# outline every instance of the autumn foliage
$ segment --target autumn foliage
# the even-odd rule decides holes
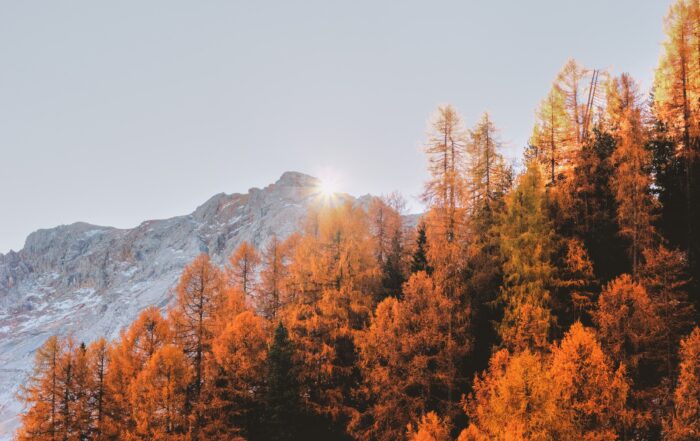
[[[258,243],[245,242],[226,259],[200,255],[184,269],[167,308],[149,307],[114,339],[82,344],[70,336],[50,338],[35,354],[35,367],[19,393],[25,407],[16,439],[24,441],[181,440],[410,440],[414,441],[479,440],[700,440],[700,335],[696,312],[700,296],[700,233],[698,188],[700,166],[700,3],[696,0],[677,0],[665,22],[667,36],[649,104],[630,75],[612,76],[568,60],[540,105],[523,166],[516,168],[504,155],[494,119],[486,112],[470,130],[454,106],[441,105],[430,120],[425,148],[429,172],[422,196],[426,211],[418,221],[404,215],[405,202],[398,194],[358,201],[340,196],[314,204],[298,232],[286,237],[271,236]]]

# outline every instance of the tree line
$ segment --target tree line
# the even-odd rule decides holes
[[[425,149],[430,177],[422,194],[427,210],[416,227],[406,224],[400,195],[373,199],[367,208],[346,201],[313,208],[300,231],[283,240],[273,236],[261,250],[244,242],[220,268],[202,254],[182,272],[173,306],[166,311],[148,307],[115,341],[98,340],[87,345],[68,338],[51,337],[37,352],[34,370],[19,394],[26,406],[17,440],[291,440],[302,439],[371,440],[531,440],[700,439],[700,330],[697,326],[700,297],[699,165],[700,161],[700,0],[677,0],[665,20],[666,37],[651,96],[643,98],[633,77],[594,72],[571,60],[565,64],[539,108],[521,171],[504,160],[498,129],[487,113],[469,130],[453,106],[440,106],[430,121]]]

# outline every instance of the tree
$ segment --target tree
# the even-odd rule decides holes
[[[187,393],[192,377],[192,369],[187,358],[180,348],[169,344],[157,350],[137,377],[130,388],[130,392],[132,396],[133,413],[136,424],[134,435],[135,440],[185,441],[188,430]]]
[[[565,112],[565,97],[560,89],[553,87],[545,100],[541,103],[536,116],[536,121],[526,154],[526,158],[541,166],[546,172],[551,186],[555,185],[561,178],[567,128],[567,123]]]
[[[59,365],[64,349],[63,344],[56,336],[52,336],[36,351],[34,369],[26,384],[20,388],[19,398],[23,403],[27,411],[21,415],[22,426],[17,435],[17,440],[56,441],[60,439],[61,422],[59,412],[59,403],[61,396],[58,379],[59,373]]]
[[[501,290],[501,301],[505,306],[504,317],[498,329],[505,347],[518,351],[528,348],[539,349],[547,347],[551,321],[551,299],[549,287],[553,284],[554,268],[550,260],[553,252],[553,231],[546,212],[543,186],[538,168],[529,165],[527,172],[520,177],[518,185],[506,198],[506,206],[499,223],[500,243],[501,252],[505,260],[503,267],[504,277],[504,284]]]
[[[625,364],[632,373],[636,372],[641,362],[647,361],[651,356],[650,351],[655,338],[658,321],[647,293],[643,286],[635,281],[628,275],[624,274],[606,285],[598,300],[598,307],[594,314],[594,321],[598,329],[601,343],[614,360]]]
[[[562,341],[552,349],[551,378],[559,390],[559,406],[570,413],[577,439],[617,439],[617,434],[629,423],[630,417],[626,404],[629,386],[626,378],[623,364],[616,371],[598,343],[592,330],[586,329],[577,321],[569,330]]]
[[[372,239],[369,233],[366,214],[361,207],[344,203],[335,207],[327,207],[311,213],[302,236],[298,238],[293,252],[294,258],[290,266],[290,291],[295,295],[284,308],[282,318],[299,353],[300,380],[305,404],[314,414],[330,420],[333,425],[344,426],[354,413],[353,390],[359,382],[359,373],[356,365],[357,355],[354,339],[354,333],[367,326],[380,284],[380,272],[373,252]]]
[[[109,364],[108,346],[107,341],[103,338],[101,338],[90,344],[87,349],[87,368],[89,377],[87,381],[88,388],[88,401],[90,408],[90,440],[101,441],[105,439],[106,404],[110,398],[108,395],[106,384],[106,376]]]
[[[498,194],[502,194],[508,188],[509,172],[499,151],[501,147],[496,128],[488,113],[484,113],[477,125],[469,133],[469,142],[467,146],[468,158],[468,167],[467,172],[471,206],[473,212],[479,210],[482,205],[492,203]]]
[[[397,193],[384,198],[373,198],[368,206],[369,229],[374,245],[374,253],[377,260],[377,265],[382,269],[382,292],[378,301],[389,295],[396,296],[400,294],[401,285],[404,281],[403,234],[403,222],[400,212],[406,204]]]
[[[463,175],[465,168],[466,142],[466,134],[461,117],[452,106],[447,105],[439,107],[431,122],[431,130],[425,150],[428,155],[430,178],[426,184],[423,199],[435,214],[430,220],[429,228],[437,229],[437,234],[449,243],[455,239],[458,229],[463,223],[464,212],[462,206],[466,196],[466,183]]]
[[[229,279],[229,283],[241,291],[247,299],[251,297],[255,289],[255,281],[257,268],[261,261],[260,256],[255,247],[246,241],[243,241],[229,259],[229,266],[227,270],[227,274]]]
[[[700,31],[697,24],[700,19],[700,8],[695,0],[677,0],[671,7],[665,22],[666,39],[655,77],[653,110],[663,135],[654,146],[670,150],[663,177],[667,178],[660,189],[661,199],[671,203],[665,206],[663,225],[668,237],[674,239],[673,245],[684,247],[687,251],[691,273],[696,279],[700,278],[700,237],[696,230],[700,213],[698,206],[699,190],[697,177],[700,173],[700,72]]]
[[[567,410],[560,407],[557,398],[556,384],[551,380],[543,355],[533,353],[526,349],[514,355],[503,349],[494,354],[490,362],[488,370],[474,379],[473,392],[464,405],[470,420],[470,426],[460,434],[459,441],[483,440],[536,439],[576,439]]]
[[[577,239],[569,239],[564,241],[564,254],[560,260],[562,264],[559,270],[558,285],[559,296],[557,296],[559,323],[568,325],[574,321],[578,321],[587,316],[594,309],[595,294],[597,286],[592,263],[582,242]]]
[[[700,329],[696,326],[691,334],[681,342],[680,351],[680,371],[674,395],[674,412],[665,428],[665,439],[683,441],[697,439],[700,434]]]
[[[170,342],[172,337],[170,325],[163,317],[157,307],[149,307],[143,311],[127,330],[123,330],[120,334],[120,338],[107,348],[107,356],[110,361],[104,379],[104,418],[102,432],[107,439],[116,439],[126,438],[135,428],[135,423],[131,410],[132,398],[129,392],[132,383],[156,351]]]
[[[435,412],[430,412],[422,416],[416,428],[409,424],[408,428],[407,439],[410,441],[451,441],[449,420],[440,418]]]
[[[452,309],[451,302],[424,272],[413,274],[404,287],[404,296],[401,301],[389,297],[379,304],[371,324],[367,330],[357,335],[364,388],[369,404],[367,411],[354,422],[352,429],[360,439],[392,440],[401,438],[408,424],[432,409],[446,415],[454,412],[454,403],[450,402],[448,393],[455,378],[453,348],[449,344],[449,325],[444,319]]]
[[[418,224],[417,230],[416,243],[411,262],[410,273],[413,274],[420,271],[424,271],[429,274],[433,271],[429,266],[427,259],[427,251],[428,247],[425,223],[422,222]]]
[[[265,372],[266,367],[268,339],[268,322],[250,311],[244,311],[235,316],[221,333],[216,336],[212,343],[213,356],[207,364],[209,382],[204,386],[207,402],[205,413],[205,426],[202,430],[205,439],[230,439],[239,436],[241,432],[256,434],[263,399],[264,377],[261,373]]]
[[[656,428],[658,414],[664,405],[659,388],[662,354],[659,350],[659,320],[647,293],[643,286],[633,280],[631,276],[625,274],[607,284],[598,300],[598,308],[592,315],[598,330],[598,335],[602,346],[615,362],[624,364],[629,374],[633,387],[630,394],[631,406],[635,412],[635,431],[652,433]]]
[[[190,265],[185,268],[176,289],[177,301],[175,308],[171,312],[171,318],[174,324],[176,341],[182,348],[190,361],[192,368],[191,383],[188,390],[187,407],[193,412],[189,422],[190,426],[189,430],[193,440],[199,439],[199,429],[202,423],[203,404],[200,398],[200,393],[206,381],[204,368],[207,359],[211,354],[211,343],[215,335],[220,329],[221,323],[219,319],[221,312],[225,305],[226,297],[225,282],[221,271],[211,263],[209,258],[205,253],[195,259]]]
[[[284,325],[280,322],[275,330],[273,340],[267,356],[267,367],[266,372],[267,376],[265,398],[265,422],[268,435],[266,439],[273,441],[295,440],[298,433],[298,421],[301,405],[299,384],[297,378],[298,373],[294,363],[294,348]]]
[[[663,246],[653,249],[647,249],[644,253],[644,264],[640,271],[642,284],[648,293],[652,306],[659,319],[659,337],[661,341],[662,349],[661,357],[665,362],[664,375],[670,377],[673,373],[674,367],[677,363],[676,349],[682,337],[690,332],[694,322],[693,318],[695,312],[693,306],[688,300],[687,290],[689,282],[689,278],[687,274],[687,260],[685,254],[676,250],[670,250]]]
[[[263,265],[260,275],[260,283],[257,302],[260,313],[269,320],[274,320],[285,301],[283,291],[285,280],[287,273],[286,251],[282,242],[278,239],[276,235],[273,235],[266,246],[262,257]]]
[[[633,276],[637,274],[643,250],[651,246],[654,236],[652,224],[655,201],[650,194],[651,178],[649,173],[651,158],[645,145],[646,137],[636,85],[629,75],[624,74],[612,81],[607,94],[608,104],[607,109],[613,134],[617,140],[617,146],[612,156],[614,171],[612,185],[618,205],[617,216],[621,234],[629,240]]]

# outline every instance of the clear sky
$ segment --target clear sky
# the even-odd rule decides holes
[[[274,182],[284,171],[294,170],[316,175],[337,174],[340,189],[352,194],[402,192],[418,210],[417,196],[426,175],[422,148],[427,120],[439,103],[453,103],[471,126],[486,109],[501,131],[507,156],[518,157],[530,133],[534,111],[560,67],[572,56],[588,67],[608,68],[614,73],[628,71],[649,88],[663,37],[662,21],[671,0],[629,0],[547,1],[543,0],[379,1],[188,1],[0,0],[0,252],[21,248],[27,235],[34,230],[77,221],[131,228],[142,221],[189,213],[216,192],[242,192]]]

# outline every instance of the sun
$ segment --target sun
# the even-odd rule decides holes
[[[332,196],[336,194],[338,190],[337,183],[335,179],[326,178],[322,179],[319,185],[319,190],[321,194],[328,197]]]

